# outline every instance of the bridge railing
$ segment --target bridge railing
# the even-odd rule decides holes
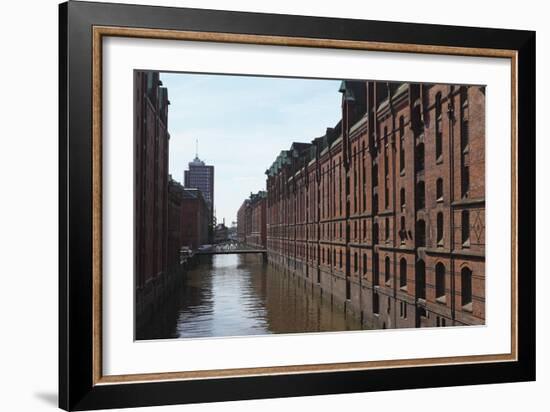
[[[227,254],[250,253],[265,253],[267,252],[265,248],[255,246],[237,242],[227,242],[229,243],[219,244],[207,249],[199,249],[196,253],[205,255],[206,254]]]

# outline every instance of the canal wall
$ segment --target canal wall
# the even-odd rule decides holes
[[[268,251],[268,263],[286,275],[294,277],[303,283],[308,291],[318,296],[332,306],[334,310],[341,311],[347,317],[352,317],[361,322],[362,327],[369,329],[414,328],[415,324],[416,305],[415,300],[402,291],[396,292],[390,287],[380,287],[359,276],[351,276],[347,279],[344,271],[336,267],[329,267],[316,264],[312,261],[306,262],[291,257],[287,257],[272,251]]]
[[[139,335],[139,331],[147,326],[164,304],[178,289],[183,283],[187,270],[197,265],[199,261],[199,257],[195,255],[183,263],[174,265],[166,271],[151,279],[146,283],[144,287],[136,289],[135,298],[135,303],[136,335]]]
[[[360,302],[367,299],[360,297],[360,290],[358,286],[353,289],[352,298],[347,300],[346,293],[346,280],[345,273],[336,269],[334,270],[328,270],[320,265],[315,264],[290,257],[286,257],[270,250],[267,254],[268,263],[284,274],[297,278],[303,282],[309,292],[315,294],[338,310],[344,312],[346,316],[352,316],[363,322],[363,326],[367,328],[374,326],[372,322],[362,316],[366,308]],[[362,293],[367,293],[366,289]]]
[[[295,278],[304,284],[308,291],[315,294],[328,303],[336,310],[342,311],[346,317],[353,317],[360,322],[365,329],[381,329],[450,326],[462,326],[475,323],[475,319],[465,323],[455,320],[443,322],[441,316],[438,320],[433,314],[430,304],[416,299],[403,288],[396,287],[393,282],[383,282],[377,285],[368,279],[352,272],[351,276],[346,277],[344,271],[335,266],[318,265],[313,261],[307,262],[291,257],[282,255],[271,250],[267,254],[268,263],[284,274]]]

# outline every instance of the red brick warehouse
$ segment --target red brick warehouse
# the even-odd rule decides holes
[[[180,281],[184,267],[182,257],[182,248],[197,249],[200,245],[208,242],[209,229],[212,219],[212,209],[200,189],[184,186],[172,179],[168,172],[169,139],[168,124],[169,104],[167,87],[162,87],[158,72],[146,71],[135,71],[134,76],[135,97],[134,158],[134,197],[135,285],[136,323],[139,327],[144,324],[158,306],[174,289],[176,282]],[[206,177],[213,179],[213,166],[204,166],[208,172]],[[204,165],[196,158],[192,165],[200,168]],[[189,173],[189,180],[194,177],[194,173]],[[202,177],[199,169],[198,178]]]
[[[267,239],[266,227],[267,223],[266,216],[266,199],[267,193],[264,191],[258,191],[260,192],[251,194],[249,198],[245,200],[239,209],[237,215],[237,240],[251,246],[264,249],[266,246]]]
[[[169,256],[177,256],[177,259],[169,259],[169,264],[179,260],[179,252],[183,246],[193,250],[198,249],[201,245],[209,243],[209,228],[211,221],[211,213],[210,208],[200,189],[183,187],[180,183],[170,178],[169,183],[169,237]]]
[[[134,141],[135,199],[135,255],[136,287],[140,289],[145,287],[152,280],[166,271],[168,255],[167,251],[168,231],[167,227],[168,213],[168,158],[169,146],[168,119],[168,90],[161,83],[158,72],[143,72],[135,71],[135,137]]]
[[[307,284],[335,305],[360,318],[366,327],[390,328],[484,324],[485,318],[485,96],[483,86],[470,86],[353,81],[344,81],[341,86],[342,100],[342,119],[336,126],[309,143],[293,143],[289,150],[282,151],[267,172],[267,248],[269,261],[285,271],[304,278]]]

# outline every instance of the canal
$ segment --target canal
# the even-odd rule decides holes
[[[199,264],[185,274],[183,284],[177,288],[170,299],[162,304],[148,324],[137,333],[137,339],[189,338],[258,335],[280,333],[294,333],[357,330],[362,328],[360,322],[351,316],[345,316],[343,311],[332,307],[330,300],[322,299],[309,288],[305,287],[303,279],[282,273],[271,265],[262,262],[262,255],[233,255],[201,256]]]

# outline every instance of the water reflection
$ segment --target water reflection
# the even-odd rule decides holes
[[[138,332],[137,339],[184,338],[233,336],[309,332],[338,331],[361,329],[360,322],[350,316],[345,317],[343,311],[332,308],[330,302],[320,298],[298,278],[286,275],[269,265],[263,263],[260,255],[217,255],[209,257],[202,256],[200,265],[187,272],[184,283],[173,295],[172,299],[164,304],[144,330]]]

